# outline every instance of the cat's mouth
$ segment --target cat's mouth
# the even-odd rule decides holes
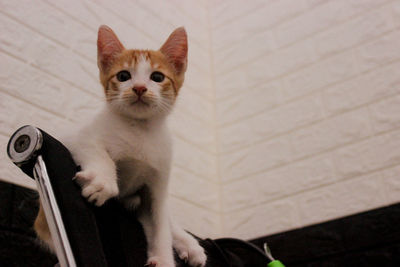
[[[149,106],[149,103],[145,102],[142,98],[140,98],[136,100],[131,103],[131,105],[147,106]]]

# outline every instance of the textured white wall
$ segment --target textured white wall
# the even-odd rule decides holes
[[[11,133],[24,123],[38,126],[52,134],[57,134],[59,129],[94,113],[103,100],[103,92],[98,80],[98,72],[96,64],[96,48],[97,30],[100,24],[106,24],[113,28],[127,48],[143,48],[158,49],[176,27],[185,26],[189,34],[189,66],[186,81],[176,111],[171,118],[171,126],[175,139],[175,158],[172,173],[171,197],[173,210],[185,228],[200,234],[216,236],[219,230],[220,216],[218,201],[219,196],[216,175],[216,160],[213,112],[214,108],[210,69],[208,20],[206,14],[206,4],[199,1],[188,3],[177,1],[98,1],[92,0],[78,1],[36,1],[22,0],[17,3],[6,0],[0,0],[0,119],[0,179],[31,187],[35,184],[15,167],[6,156],[6,143]]]
[[[171,197],[174,212],[187,230],[207,236],[232,236],[248,238],[269,234],[335,218],[400,201],[400,2],[393,0],[261,0],[148,1],[144,0],[128,1],[87,0],[61,1],[19,1],[17,5],[11,1],[0,0],[0,151],[0,178],[30,187],[35,185],[13,166],[4,153],[9,136],[18,127],[25,124],[37,125],[53,134],[81,118],[92,115],[103,100],[103,93],[97,78],[96,55],[96,34],[99,24],[107,24],[113,28],[127,47],[157,49],[174,28],[184,24],[189,34],[189,66],[186,81],[176,109],[170,120],[175,142],[175,156],[172,174]]]
[[[304,0],[238,1],[211,1],[212,49],[217,105],[218,159],[222,190],[223,234],[247,238],[256,237],[331,219],[400,201],[400,94],[400,2],[381,0]]]

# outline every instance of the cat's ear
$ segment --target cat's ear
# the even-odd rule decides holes
[[[111,28],[105,25],[101,25],[99,28],[98,33],[97,47],[98,51],[98,65],[101,71],[105,71],[112,63],[117,56],[124,50],[124,46],[121,43],[116,35]]]
[[[171,34],[167,40],[159,50],[165,55],[168,60],[174,67],[178,75],[183,73],[186,69],[187,63],[187,56],[188,52],[187,35],[185,29],[182,27],[175,29]]]

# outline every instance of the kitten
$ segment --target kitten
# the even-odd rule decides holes
[[[93,121],[84,127],[72,138],[63,141],[71,152],[74,159],[83,169],[75,175],[76,181],[82,186],[82,194],[88,201],[100,206],[110,198],[117,196],[126,207],[140,210],[138,217],[143,226],[148,244],[148,266],[175,266],[173,255],[172,246],[176,249],[180,258],[186,260],[191,266],[205,266],[206,256],[203,249],[194,238],[172,222],[168,212],[167,195],[168,182],[171,164],[171,141],[166,125],[166,117],[170,113],[183,82],[187,64],[187,36],[184,28],[177,28],[158,51],[144,50],[126,50],[112,30],[106,26],[100,26],[98,34],[98,65],[100,72],[100,81],[104,88],[106,99],[106,105],[96,116]],[[38,218],[34,224],[39,236],[51,246],[46,223],[42,218]],[[135,193],[145,186],[150,195],[142,199]],[[151,199],[151,202],[146,204],[146,199]],[[43,212],[39,212],[40,217],[43,217]]]

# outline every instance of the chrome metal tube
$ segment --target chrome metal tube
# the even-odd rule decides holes
[[[57,204],[47,171],[45,163],[43,160],[41,155],[38,155],[36,163],[34,167],[34,175],[37,185],[41,201],[54,245],[59,262],[61,267],[75,267],[76,265],[75,261],[62,219],[60,211]]]

